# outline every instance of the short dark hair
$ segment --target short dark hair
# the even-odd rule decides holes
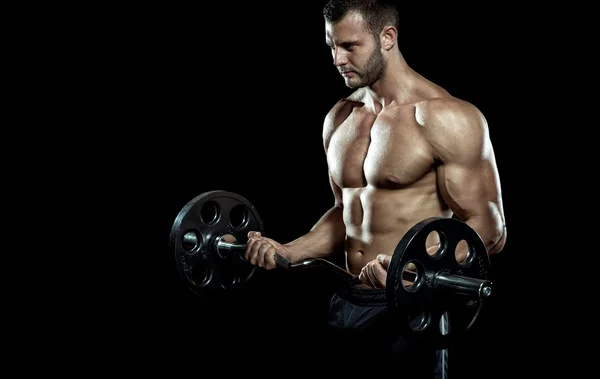
[[[394,2],[387,0],[329,0],[323,9],[323,15],[328,22],[334,23],[341,20],[350,12],[354,11],[361,14],[365,20],[368,28],[374,35],[378,35],[385,26],[390,26],[399,27],[399,18],[397,8]]]

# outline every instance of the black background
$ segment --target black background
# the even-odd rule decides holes
[[[332,203],[321,136],[323,116],[338,99],[350,92],[333,66],[325,41],[321,9],[323,1],[307,4],[211,4],[202,9],[171,6],[139,11],[119,46],[139,59],[124,73],[123,90],[135,100],[137,115],[132,115],[132,125],[138,125],[141,134],[138,142],[148,153],[133,157],[135,174],[151,178],[137,194],[151,196],[146,209],[159,221],[152,227],[152,240],[166,274],[165,288],[170,288],[165,312],[171,323],[172,352],[179,357],[179,366],[192,366],[224,361],[233,364],[240,358],[248,358],[251,367],[267,369],[277,363],[307,366],[314,362],[330,364],[332,368],[352,365],[366,346],[356,346],[356,356],[340,358],[322,348],[322,331],[327,303],[337,284],[331,278],[317,272],[309,275],[259,271],[249,288],[231,297],[203,299],[191,293],[180,279],[168,243],[171,226],[180,209],[192,198],[209,190],[227,190],[243,195],[259,210],[267,235],[283,242],[307,232]],[[505,251],[493,258],[491,276],[496,284],[496,296],[488,304],[471,334],[452,349],[452,377],[501,377],[516,371],[528,373],[538,369],[537,359],[528,352],[539,344],[531,295],[516,278],[531,275],[534,260],[529,250],[530,217],[535,211],[529,195],[536,182],[523,163],[529,159],[531,140],[524,132],[534,117],[528,91],[536,85],[535,48],[529,42],[534,36],[525,25],[524,14],[498,8],[480,9],[443,3],[432,9],[426,5],[406,4],[398,37],[400,50],[411,67],[452,94],[475,104],[487,117],[501,179],[508,235]]]

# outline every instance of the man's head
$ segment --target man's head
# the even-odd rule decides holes
[[[398,27],[398,16],[395,5],[388,1],[368,0],[330,0],[325,6],[323,10],[326,26],[326,42],[331,47],[334,63],[344,77],[347,86],[351,88],[357,88],[371,85],[382,77],[386,68],[386,54],[396,46],[396,35]]]

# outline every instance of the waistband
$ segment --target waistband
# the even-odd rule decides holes
[[[337,294],[343,299],[358,305],[387,305],[386,289],[373,289],[359,288],[351,286],[347,286],[338,291]]]

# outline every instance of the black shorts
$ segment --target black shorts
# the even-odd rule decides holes
[[[385,290],[359,289],[352,287],[348,287],[334,294],[330,301],[328,317],[329,334],[332,352],[337,356],[342,355],[348,358],[360,356],[374,361],[387,367],[391,364],[395,367],[396,377],[401,378],[436,378],[443,379],[447,377],[447,351],[438,351],[402,337],[395,325],[389,318]]]

